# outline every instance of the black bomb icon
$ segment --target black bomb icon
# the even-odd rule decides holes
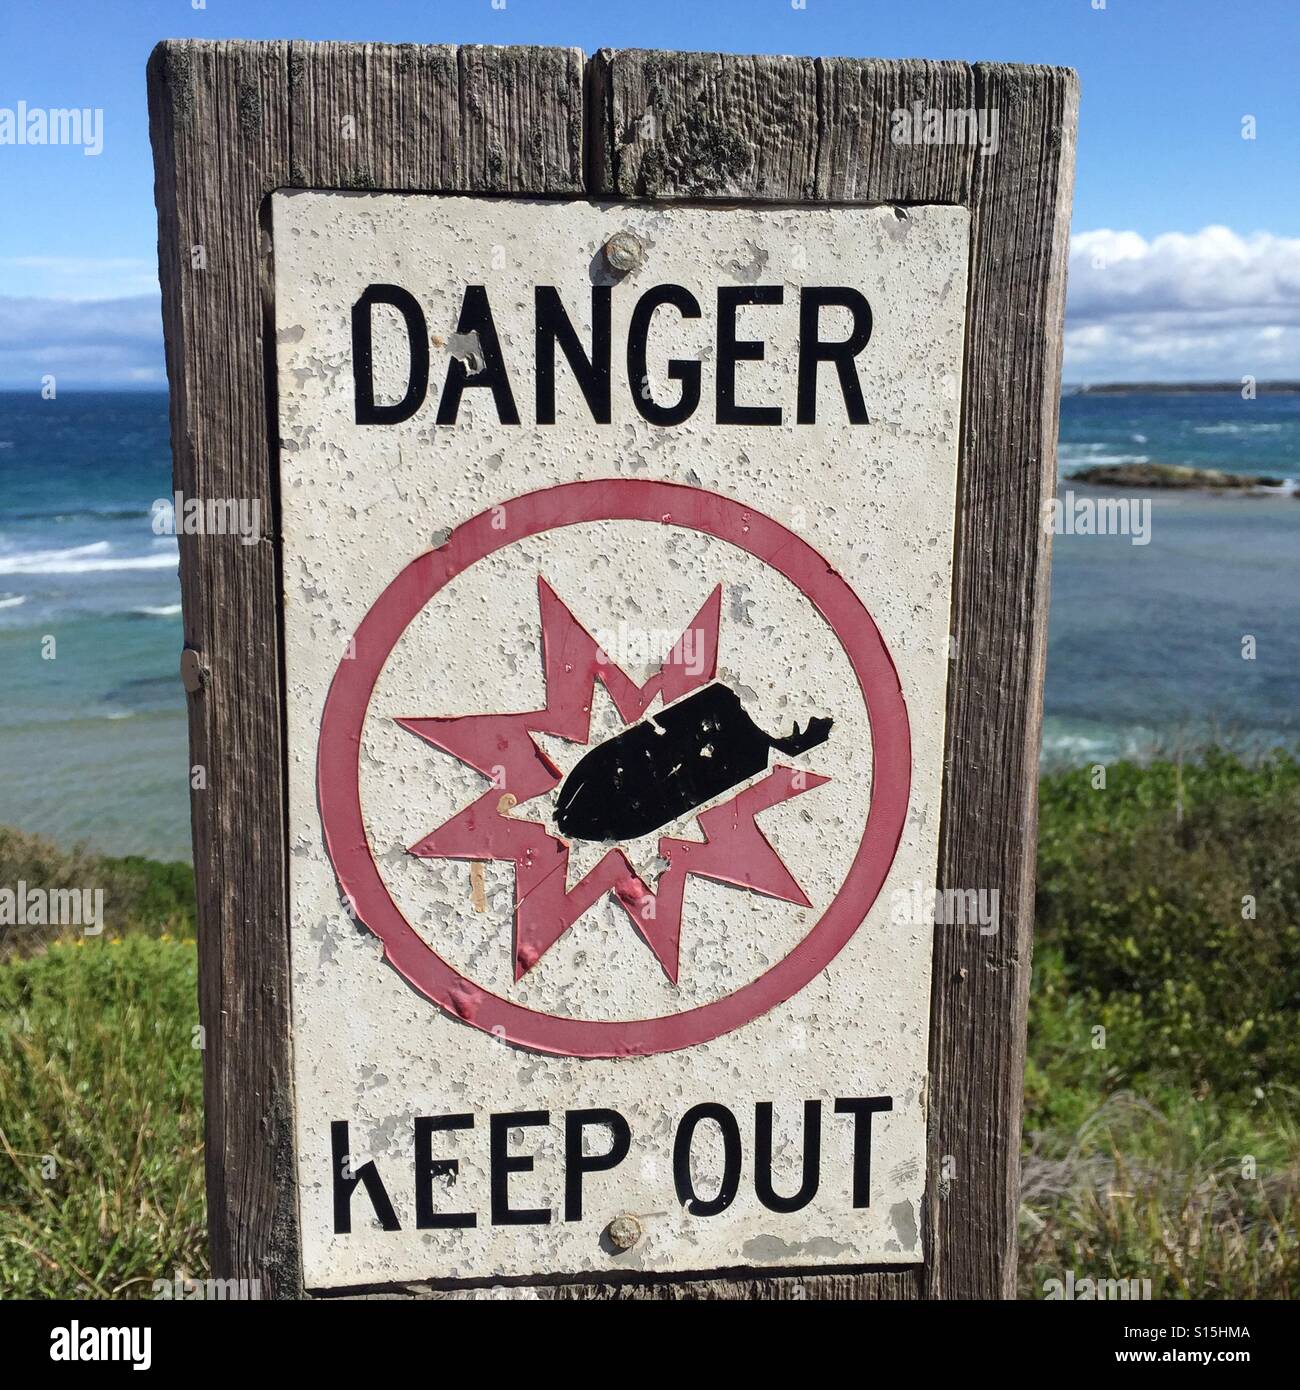
[[[802,732],[796,723],[789,737],[773,738],[755,724],[732,689],[716,682],[591,750],[573,767],[558,794],[555,813],[556,828],[567,838],[600,841],[630,841],[668,824],[766,769],[770,748],[794,757],[827,740],[833,723],[829,718],[812,718]]]

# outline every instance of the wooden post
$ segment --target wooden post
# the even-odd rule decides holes
[[[208,1207],[214,1275],[260,1281],[263,1296],[302,1296],[291,1058],[286,744],[275,382],[271,343],[268,195],[287,188],[830,205],[956,205],[970,211],[970,249],[939,888],[978,886],[998,894],[1000,930],[992,935],[937,929],[933,955],[924,1264],[820,1274],[554,1283],[538,1291],[552,1297],[990,1298],[1014,1294],[1021,1098],[1033,912],[1034,836],[1050,544],[1039,517],[1053,489],[1066,254],[1077,102],[1074,74],[1041,67],[603,51],[585,62],[576,50],[359,44],[166,42],[155,50],[148,67],[176,488],[186,495],[255,498],[274,523],[257,546],[180,536],[192,758],[206,785],[192,794],[205,1060]],[[891,136],[894,112],[916,109],[996,112],[996,153],[965,143],[900,142]]]

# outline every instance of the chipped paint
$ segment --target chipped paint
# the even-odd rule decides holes
[[[294,1060],[303,1263],[309,1289],[456,1279],[918,1262],[925,1175],[925,1095],[932,927],[890,924],[889,891],[934,879],[940,802],[968,225],[962,208],[670,208],[402,195],[286,193],[273,198],[289,749]],[[697,778],[709,800],[678,799],[671,822],[619,845],[557,834],[554,796],[584,755],[712,682],[727,686],[765,736],[787,740],[815,717],[832,721],[825,740],[751,769],[739,783]],[[397,424],[356,423],[350,313],[365,288],[403,285],[419,303],[431,345],[428,400]],[[816,424],[796,423],[800,291],[807,286],[856,286],[872,305],[873,334],[856,363],[870,422],[851,426],[831,364],[819,369]],[[582,345],[591,345],[593,287],[612,296],[611,420],[598,423],[563,351],[556,351],[556,424],[534,424],[534,286],[555,286]],[[662,283],[686,287],[703,307],[699,320],[657,312],[645,364],[656,399],[681,390],[668,359],[701,362],[701,408],[676,426],[643,419],[626,374],[628,327],[639,298]],[[741,303],[736,338],[764,341],[764,356],[737,359],[737,403],[782,405],[780,426],[717,423],[718,291],[781,286],[783,303]],[[876,857],[884,888],[845,895],[890,766],[889,729],[911,740],[896,842]],[[607,887],[554,940],[523,934],[519,883],[563,903],[614,852]],[[373,1161],[399,1229],[384,1229],[365,1187],[350,1193],[351,1231],[336,1231],[332,1123],[346,1122],[352,1170]],[[461,320],[466,285],[486,286],[520,424],[501,424],[498,398],[472,381],[489,364],[490,340]],[[373,319],[375,401],[401,399],[409,356],[400,317],[380,304]],[[319,770],[352,762],[360,829],[344,843],[325,840]],[[442,858],[440,832],[472,805],[510,853]],[[853,1205],[863,1119],[836,1100],[891,1097],[870,1116],[869,1205]],[[403,931],[387,935],[370,896],[344,897],[348,862],[365,861]],[[473,1213],[474,1226],[422,1225],[417,1197],[419,1142],[444,1167],[424,1182],[434,1213]],[[415,599],[380,651],[365,634],[403,574]],[[764,983],[809,955],[836,910],[848,929],[785,994]],[[646,249],[634,275],[604,273],[604,246],[623,231]],[[716,647],[664,649],[694,625],[719,585]],[[451,753],[469,715],[494,720],[479,766]],[[739,1166],[735,1194],[710,1216],[732,1143],[717,1107],[733,1116]],[[439,397],[454,362],[467,374],[455,423],[438,424]],[[535,1218],[507,1224],[492,1213],[493,1151],[512,1204]],[[672,884],[682,885],[676,974],[661,931]],[[673,1154],[687,1125],[691,1201],[680,1200]],[[780,1208],[807,1184],[813,1139],[819,1161],[815,1194],[793,1211]],[[907,721],[891,725],[877,696],[890,679]],[[417,1118],[472,1117],[417,1140]],[[572,621],[544,623],[541,582]],[[680,1042],[700,1016],[723,1020],[697,1042]],[[556,1030],[530,1042],[528,1018],[552,1019]],[[322,749],[338,714],[354,733]],[[583,683],[583,651],[609,675]],[[582,1166],[580,1215],[565,1177]],[[878,630],[870,661],[857,649],[864,629]],[[828,341],[848,320],[825,309]],[[773,1192],[759,1195],[764,1151]]]
[[[470,375],[475,375],[483,369],[483,349],[477,330],[464,333],[449,333],[445,339],[445,348],[449,355],[463,362],[466,366]]]

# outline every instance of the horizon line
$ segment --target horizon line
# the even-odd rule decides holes
[[[1221,378],[1190,379],[1186,378],[1157,379],[1149,378],[1113,379],[1097,381],[1062,381],[1059,394],[1098,394],[1118,390],[1160,392],[1172,391],[1228,393],[1241,390],[1245,383],[1241,379]],[[170,394],[170,383],[149,382],[137,384],[124,383],[68,386],[60,388],[60,394]],[[1300,379],[1293,378],[1255,379],[1254,390],[1287,393],[1300,392]],[[41,396],[41,387],[0,386],[0,396]]]

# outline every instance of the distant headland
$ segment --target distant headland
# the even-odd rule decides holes
[[[1236,474],[1214,469],[1146,462],[1086,466],[1067,473],[1066,480],[1071,483],[1083,483],[1103,487],[1146,490],[1159,489],[1230,491],[1255,493],[1272,492],[1292,492],[1291,486],[1286,478],[1259,474]],[[1300,497],[1300,490],[1292,494]]]
[[[1121,382],[1090,384],[1065,384],[1062,388],[1062,395],[1102,395],[1165,394],[1242,393],[1244,383],[1239,380],[1212,382]],[[1256,395],[1294,393],[1300,392],[1300,380],[1283,381],[1261,381],[1254,383],[1253,390]]]

